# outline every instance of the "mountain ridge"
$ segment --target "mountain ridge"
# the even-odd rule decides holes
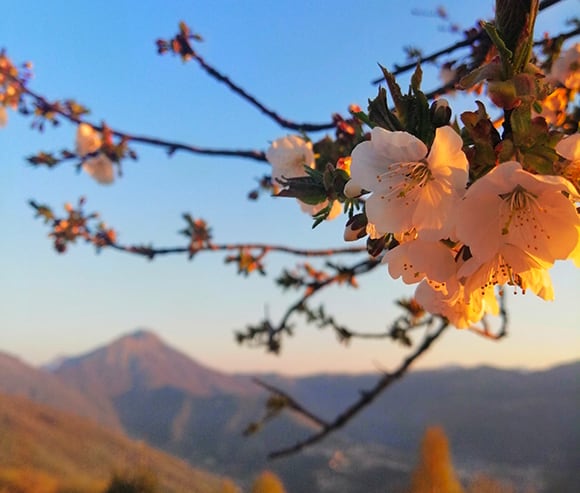
[[[273,466],[290,490],[326,493],[324,485],[327,480],[344,493],[358,493],[364,479],[367,492],[381,492],[381,477],[402,482],[401,463],[411,470],[424,428],[438,423],[446,429],[460,468],[474,472],[484,465],[521,485],[534,485],[533,481],[549,473],[580,485],[580,432],[575,425],[580,419],[580,361],[564,363],[545,370],[502,369],[483,365],[477,367],[411,371],[402,381],[396,383],[343,429],[304,454]],[[264,461],[267,453],[309,435],[313,428],[285,410],[258,435],[243,440],[240,433],[250,422],[258,420],[266,413],[267,392],[251,383],[249,375],[231,375],[213,370],[165,344],[159,337],[149,331],[140,330],[117,339],[109,344],[67,360],[54,374],[63,384],[72,387],[97,403],[106,403],[113,408],[126,434],[220,474],[227,473],[247,482],[247,472],[271,466]],[[329,421],[381,377],[379,373],[351,374],[329,373],[298,377],[267,373],[259,377],[287,393],[316,414]],[[340,480],[329,468],[329,460],[338,449],[355,462],[348,479],[342,471]],[[397,456],[398,473],[386,466]],[[575,489],[547,490],[540,491],[564,493]]]
[[[236,394],[257,393],[257,389],[251,382],[249,377],[227,374],[201,364],[189,356],[165,343],[151,330],[139,329],[116,339],[91,351],[72,357],[62,359],[61,364],[52,370],[53,374],[80,389],[96,394],[109,397],[116,397],[136,388],[145,388],[156,389],[166,387],[173,387],[197,395],[209,396],[223,392]]]

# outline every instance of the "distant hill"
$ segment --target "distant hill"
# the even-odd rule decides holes
[[[258,389],[247,377],[233,376],[216,371],[199,364],[181,352],[166,345],[152,332],[145,330],[138,330],[94,351],[72,358],[63,358],[58,366],[51,371],[72,386],[92,395],[100,395],[114,398],[134,390],[153,390],[168,387],[184,391],[191,395],[207,397],[223,394],[241,395],[258,393]]]
[[[35,368],[23,362],[16,357],[0,352],[0,392],[7,394],[27,397],[39,403],[48,405],[54,408],[88,418],[114,429],[121,430],[121,423],[115,410],[109,401],[99,401],[87,396],[72,386],[63,383],[61,379],[46,371]]]
[[[192,463],[222,474],[232,475],[248,484],[256,473],[265,468],[272,469],[281,476],[290,492],[321,492],[317,485],[333,475],[328,463],[335,450],[346,445],[340,438],[332,438],[320,448],[307,454],[272,463],[267,460],[267,453],[283,444],[305,436],[313,430],[311,423],[293,414],[284,414],[270,424],[264,432],[245,438],[242,433],[249,423],[262,417],[265,412],[266,393],[246,376],[228,375],[200,365],[182,353],[166,345],[153,333],[141,330],[115,340],[110,344],[74,358],[65,359],[52,371],[64,383],[100,400],[107,399],[115,409],[123,427],[130,436],[140,439]],[[342,493],[358,493],[361,483],[347,478],[337,483]],[[393,472],[381,466],[382,481],[376,485],[382,487],[386,474],[399,480],[405,477],[399,470]],[[374,463],[369,471],[377,469]],[[361,464],[360,471],[367,470]]]
[[[114,472],[134,471],[139,469],[152,471],[158,479],[161,491],[169,493],[221,493],[224,479],[193,468],[183,461],[156,450],[142,443],[133,442],[121,434],[107,430],[83,418],[54,410],[24,398],[0,394],[0,478],[3,471],[23,471],[23,478],[32,475],[32,471],[40,471],[48,477],[58,479],[59,483],[73,491],[102,491]]]
[[[441,424],[446,431],[452,447],[455,463],[467,473],[484,469],[520,484],[525,481],[535,484],[544,478],[568,477],[567,484],[577,485],[568,490],[561,486],[557,489],[545,489],[554,493],[575,492],[580,484],[580,373],[580,361],[543,371],[529,372],[482,367],[470,369],[459,368],[412,372],[381,396],[345,428],[344,434],[355,443],[379,444],[409,455],[415,453],[423,431],[431,424]],[[306,403],[321,416],[332,416],[346,403],[354,401],[362,390],[370,388],[379,376],[375,375],[320,375],[297,379],[290,379],[273,375],[268,380],[273,384],[287,391],[301,402]]]
[[[241,432],[248,423],[263,415],[266,394],[251,383],[248,377],[224,374],[200,365],[184,354],[169,347],[151,332],[138,331],[87,354],[64,360],[54,374],[65,384],[98,401],[109,401],[127,433],[194,463],[241,478],[266,466],[280,474],[291,492],[357,491],[363,478],[376,477],[377,482],[364,486],[367,492],[384,491],[384,477],[393,480],[411,469],[424,429],[431,424],[442,424],[449,436],[456,464],[466,475],[482,469],[509,478],[519,485],[546,483],[545,492],[564,493],[567,489],[551,490],[548,483],[567,476],[566,484],[580,484],[580,362],[537,372],[526,372],[485,367],[472,369],[450,368],[433,371],[412,372],[390,389],[342,431],[304,454],[269,465],[264,459],[268,451],[293,442],[311,431],[311,424],[286,413],[255,437],[241,438]],[[330,419],[347,404],[358,398],[360,391],[370,388],[379,375],[319,375],[303,378],[290,378],[272,375],[262,377],[289,393],[323,417]],[[330,459],[337,450],[350,453],[352,467],[343,468],[339,474],[329,466]]]

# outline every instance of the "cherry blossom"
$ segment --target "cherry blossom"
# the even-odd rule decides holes
[[[456,268],[453,251],[440,242],[424,241],[419,238],[404,242],[387,252],[383,258],[383,263],[387,263],[390,276],[396,279],[400,277],[407,284],[415,284],[425,278],[443,284],[449,281],[456,272]]]
[[[467,260],[459,269],[457,274],[463,285],[466,297],[470,294],[479,291],[482,296],[486,295],[489,290],[493,291],[495,287],[506,284],[520,289],[524,294],[529,290],[545,300],[550,301],[554,300],[554,292],[550,276],[547,270],[551,265],[536,258],[511,245],[504,245],[499,253],[487,262],[480,262],[474,256]]]
[[[542,110],[539,114],[534,111],[532,112],[533,116],[542,116],[548,124],[556,126],[562,125],[566,119],[566,111],[568,103],[568,96],[566,88],[556,88],[543,100],[540,103]]]
[[[272,167],[272,183],[276,190],[279,186],[278,180],[306,176],[305,167],[314,168],[315,164],[315,158],[312,143],[294,135],[289,135],[274,141],[266,152],[266,158]],[[307,204],[297,199],[302,211],[312,216],[314,216],[329,205],[328,200],[316,205]],[[336,218],[342,211],[342,206],[338,201],[334,201],[327,217],[327,221]]]
[[[446,318],[457,328],[467,328],[480,321],[485,314],[488,313],[496,315],[499,311],[499,307],[495,295],[492,290],[487,290],[483,293],[477,290],[470,293],[467,293],[461,284],[457,284],[457,288],[455,291],[447,292],[438,288],[435,284],[424,279],[418,286],[415,292],[415,298],[418,303],[430,313],[442,316]]]
[[[576,91],[580,91],[580,43],[577,43],[565,51],[555,60],[551,68],[550,77],[563,85],[569,89]]]
[[[579,192],[580,194],[580,133],[575,134],[561,140],[555,147],[556,152],[570,162],[563,169],[560,174],[573,183]]]
[[[113,162],[104,153],[99,152],[96,156],[87,158],[83,160],[82,169],[98,182],[102,184],[111,184],[114,180]],[[84,123],[80,123],[77,129],[76,144],[76,149],[77,153],[80,157],[84,157],[90,154],[98,152],[101,148],[102,144],[102,139],[100,133],[96,131],[93,127]]]
[[[522,169],[519,163],[513,161],[501,164],[473,184],[466,193],[460,206],[456,211],[456,231],[458,239],[469,247],[472,255],[480,262],[490,261],[497,255],[504,252],[504,247],[512,246],[518,249],[522,255],[528,255],[544,266],[552,265],[556,259],[566,259],[577,246],[579,239],[578,230],[580,223],[574,204],[569,197],[574,195],[575,191],[570,182],[559,176],[534,175]]]
[[[272,176],[273,184],[276,185],[278,179],[300,177],[306,175],[304,167],[314,168],[315,162],[312,143],[294,135],[289,135],[274,141],[266,152],[266,158],[272,167]]]
[[[368,218],[378,233],[401,233],[414,228],[421,239],[432,241],[452,237],[454,226],[450,219],[450,213],[464,193],[467,179],[468,162],[462,150],[463,140],[450,126],[437,128],[433,144],[429,152],[423,142],[407,132],[390,132],[377,126],[372,130],[371,140],[361,143],[353,150],[351,170],[352,183],[347,190],[364,189],[373,193],[367,201],[366,210]]]

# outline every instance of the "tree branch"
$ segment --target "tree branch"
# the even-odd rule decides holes
[[[326,249],[303,249],[280,245],[261,243],[244,243],[216,244],[212,243],[195,249],[195,253],[206,251],[228,251],[251,250],[262,250],[266,252],[276,252],[285,253],[297,256],[308,257],[323,257],[341,254],[353,254],[366,252],[366,247],[342,247]],[[191,249],[187,247],[158,248],[137,246],[123,245],[115,242],[111,242],[106,245],[116,250],[128,253],[143,255],[150,258],[159,255],[191,253]]]
[[[465,47],[470,46],[477,41],[485,39],[486,35],[482,28],[477,28],[477,30],[473,32],[470,31],[466,32],[466,38],[440,50],[434,52],[429,55],[420,58],[404,65],[395,65],[395,69],[391,73],[396,76],[411,70],[415,69],[418,63],[433,62],[442,55],[448,54]],[[554,5],[562,1],[563,0],[544,0],[540,2],[539,9],[541,11]],[[372,81],[372,84],[378,84],[384,81],[384,77],[380,77]],[[441,88],[434,91],[433,92],[437,94],[441,94]],[[539,41],[535,44],[540,44],[544,41]]]
[[[195,51],[191,57],[197,61],[200,66],[212,77],[228,86],[234,92],[284,128],[301,132],[311,132],[334,129],[338,124],[334,121],[320,124],[308,123],[298,123],[282,117],[274,111],[268,108],[229,78],[210,65]]]
[[[255,150],[224,149],[201,147],[147,136],[132,134],[111,129],[109,129],[114,136],[131,141],[165,148],[170,155],[177,151],[184,151],[196,154],[205,155],[229,157],[240,157],[262,162],[267,162],[264,151]],[[30,89],[18,79],[13,77],[10,74],[2,73],[19,84],[22,89],[22,92],[33,98],[39,106],[50,108],[52,112],[56,113],[75,124],[86,123],[98,131],[103,131],[103,126],[88,121],[72,114],[64,108],[49,102],[46,98],[35,92]]]
[[[319,426],[324,428],[329,426],[329,424],[302,406],[293,398],[288,394],[274,386],[271,385],[258,378],[253,378],[252,381],[256,384],[264,388],[272,394],[277,395],[283,398],[285,402],[285,407],[286,407],[306,417]]]
[[[408,356],[394,372],[384,374],[372,389],[365,391],[361,391],[361,397],[354,403],[341,413],[330,423],[326,425],[321,425],[321,430],[289,447],[279,449],[270,453],[268,458],[273,459],[294,454],[309,446],[313,445],[344,426],[351,420],[362,410],[369,405],[386,389],[405,374],[414,362],[429,349],[432,344],[439,338],[448,327],[448,320],[442,319],[439,327],[432,333],[426,335],[422,342],[413,353]],[[298,404],[299,410],[304,408]]]
[[[509,316],[507,310],[504,290],[502,289],[500,293],[500,310],[499,314],[501,319],[501,325],[497,332],[492,332],[486,317],[481,320],[482,327],[473,326],[469,327],[470,331],[480,336],[490,340],[499,341],[508,335],[507,330],[509,322]]]

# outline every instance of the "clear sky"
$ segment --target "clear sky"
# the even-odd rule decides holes
[[[31,198],[56,208],[85,195],[88,210],[98,210],[109,225],[119,230],[122,242],[179,246],[183,211],[210,222],[216,242],[259,241],[303,247],[342,246],[343,219],[310,230],[311,220],[300,212],[294,200],[263,198],[255,204],[245,197],[268,168],[263,164],[230,158],[215,158],[176,153],[170,160],[161,149],[134,146],[141,159],[125,163],[123,178],[106,188],[66,163],[53,170],[30,168],[23,157],[39,152],[74,148],[75,127],[67,123],[40,134],[29,129],[30,120],[10,111],[8,125],[0,131],[0,221],[2,225],[0,284],[0,349],[36,365],[61,354],[72,355],[94,348],[138,327],[152,328],[166,341],[204,363],[225,370],[268,370],[299,374],[315,371],[369,371],[394,367],[403,353],[389,342],[354,342],[347,348],[337,343],[332,333],[299,323],[280,357],[235,345],[232,331],[259,320],[267,308],[275,321],[295,297],[282,294],[272,281],[284,265],[292,267],[297,260],[273,253],[267,262],[270,277],[239,278],[221,253],[201,254],[191,263],[182,256],[146,260],[106,250],[97,256],[89,245],[73,246],[65,256],[57,254],[26,201]],[[154,39],[173,36],[181,19],[206,38],[198,48],[203,57],[285,117],[301,121],[327,121],[332,112],[344,112],[351,102],[363,106],[377,91],[369,82],[378,76],[377,62],[389,67],[404,60],[403,46],[414,45],[428,53],[459,39],[442,29],[441,20],[412,14],[415,9],[433,10],[442,2],[411,0],[406,2],[384,1],[197,1],[83,2],[32,0],[14,3],[0,15],[0,42],[14,62],[33,61],[35,75],[30,87],[50,99],[73,98],[92,109],[91,122],[104,121],[119,130],[206,146],[266,149],[269,142],[287,133],[201,71],[195,63],[183,64],[176,57],[157,57]],[[510,296],[510,337],[496,344],[464,331],[452,331],[420,362],[423,367],[484,364],[536,368],[574,359],[580,355],[580,270],[565,262],[552,270],[557,300],[549,304],[530,296]],[[335,288],[321,297],[340,322],[362,330],[382,330],[398,313],[391,301],[414,290],[390,279],[384,268],[360,279],[361,289]],[[467,28],[478,18],[491,18],[494,2],[448,1],[444,3],[452,20]],[[540,15],[538,32],[562,28],[578,2],[567,0]],[[436,69],[426,68],[426,89],[437,86]],[[461,111],[474,105],[457,98],[450,103]]]

